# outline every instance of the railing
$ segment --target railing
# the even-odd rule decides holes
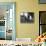
[[[42,46],[43,43],[41,42],[22,42],[14,41],[8,40],[10,41],[6,40],[0,40],[0,46]],[[46,46],[46,45],[45,44],[45,46]]]

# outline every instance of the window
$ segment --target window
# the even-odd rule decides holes
[[[15,3],[13,2],[9,3],[11,2],[7,3],[9,2],[2,2],[4,3],[0,3],[0,40],[15,40]]]
[[[40,11],[39,14],[39,35],[45,33],[46,31],[46,11]]]

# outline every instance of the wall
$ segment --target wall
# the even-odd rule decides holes
[[[39,10],[46,10],[46,4],[40,4],[39,5],[38,0],[2,0],[4,1],[0,1],[1,2],[16,2],[16,37],[19,38],[26,38],[24,37],[29,38],[36,38],[38,36],[39,30]],[[34,23],[32,24],[33,23],[29,24],[21,24],[20,21],[20,13],[24,11],[33,12],[34,12],[35,20],[34,18]]]

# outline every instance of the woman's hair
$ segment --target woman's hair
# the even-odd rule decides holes
[[[45,33],[44,31],[43,36],[46,36],[46,32]]]

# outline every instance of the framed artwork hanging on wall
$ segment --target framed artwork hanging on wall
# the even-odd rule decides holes
[[[23,23],[34,23],[34,13],[32,12],[22,12],[20,15],[20,22]]]
[[[46,4],[46,0],[38,0],[39,2],[39,4]]]

